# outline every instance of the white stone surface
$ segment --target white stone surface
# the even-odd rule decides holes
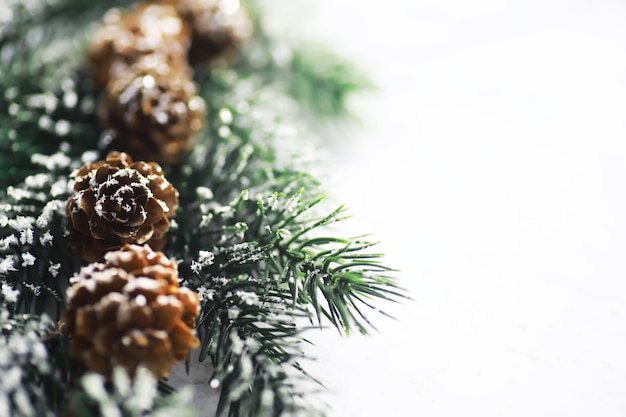
[[[415,301],[388,308],[399,320],[376,319],[381,333],[340,339],[332,330],[309,335],[318,344],[310,350],[317,359],[306,368],[330,389],[320,400],[329,403],[337,417],[409,416],[550,417],[626,416],[626,189],[626,3],[615,0],[473,0],[386,0],[270,0],[295,31],[329,43],[367,69],[381,90],[354,103],[363,125],[336,136],[330,146],[334,180],[330,188],[338,201],[347,203],[355,217],[344,227],[356,233],[372,232],[390,265],[400,268],[400,283],[409,289]]]
[[[380,334],[342,339],[329,332],[317,335],[314,353],[319,359],[308,368],[330,388],[326,399],[340,417],[397,416],[574,417],[626,415],[626,197],[626,3],[619,1],[511,0],[292,1],[284,8],[298,32],[309,30],[313,37],[331,42],[371,73],[381,90],[355,103],[363,119],[362,126],[336,138],[332,162],[337,176],[331,188],[340,201],[347,203],[355,217],[348,227],[358,233],[371,232],[381,241],[389,263],[401,269],[400,282],[411,290],[416,302],[390,308],[400,320],[379,320]]]

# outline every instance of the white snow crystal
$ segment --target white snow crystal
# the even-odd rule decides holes
[[[66,179],[61,178],[53,184],[51,186],[50,191],[50,195],[53,197],[57,197],[64,194],[71,192],[72,188],[72,186],[70,182]]]
[[[35,221],[35,218],[30,216],[18,216],[15,218],[9,219],[7,223],[11,227],[15,230],[20,231],[21,231],[27,228],[30,228]]]
[[[244,304],[250,305],[254,305],[258,303],[259,299],[258,295],[256,293],[244,291],[237,291],[236,294],[241,300]]]
[[[28,187],[35,188],[41,188],[45,186],[48,182],[50,179],[49,175],[42,173],[38,173],[40,174],[31,175],[25,178],[25,183]]]
[[[30,266],[34,265],[36,258],[31,253],[27,252],[26,252],[22,254],[22,261],[23,259],[22,265],[23,267]]]
[[[49,243],[52,244],[53,237],[50,231],[46,231],[39,239],[39,240],[42,246]]]
[[[234,320],[235,319],[239,316],[240,310],[240,309],[236,307],[232,307],[228,309],[228,317],[230,320]]]
[[[199,251],[199,255],[198,262],[199,262],[206,266],[208,265],[212,265],[215,256],[212,252],[208,251],[201,250]]]
[[[202,186],[196,188],[196,191],[199,198],[208,200],[213,198],[213,195],[212,190],[207,187]]]
[[[11,245],[17,245],[19,242],[16,236],[12,234],[8,236],[3,239],[0,239],[0,250],[4,250],[8,249]]]
[[[20,385],[22,376],[22,372],[18,366],[12,366],[9,370],[4,372],[2,379],[2,387],[5,392],[11,392],[15,390]]]
[[[39,227],[42,228],[46,227],[49,223],[52,217],[55,212],[60,212],[65,206],[65,202],[58,200],[52,200],[47,203],[44,207],[41,214],[34,223]]]
[[[35,153],[31,156],[31,162],[35,164],[41,165],[52,171],[58,168],[65,168],[69,166],[72,160],[66,155],[63,153],[59,152],[51,155],[46,155]]]
[[[94,162],[98,160],[99,156],[98,152],[96,151],[85,151],[81,156],[81,160],[84,164]]]
[[[20,409],[22,415],[27,416],[35,416],[35,412],[32,405],[31,406],[31,401],[26,393],[25,389],[19,388],[15,393],[13,397],[18,409]]]
[[[19,291],[14,289],[13,288],[12,286],[6,283],[3,283],[2,286],[1,290],[2,294],[7,302],[12,303],[16,303],[18,299],[19,295]]]
[[[12,271],[17,271],[14,264],[14,259],[12,255],[6,255],[4,259],[0,261],[0,274],[7,274],[7,272]]]
[[[23,244],[32,244],[34,239],[34,233],[32,229],[33,228],[28,227],[28,228],[23,229],[20,234],[20,243]]]
[[[53,277],[55,277],[58,275],[61,264],[59,263],[54,263],[50,262],[50,266],[49,266],[48,270]]]
[[[190,268],[194,273],[198,274],[205,266],[212,265],[215,256],[212,252],[208,251],[200,250],[199,252],[198,261],[192,260]]]
[[[32,197],[33,192],[19,188],[11,186],[10,185],[7,189],[7,194],[16,201],[19,201],[25,198],[29,198]]]
[[[157,385],[151,372],[145,368],[138,368],[135,378],[134,386],[136,405],[140,410],[148,410],[152,405],[157,394]]]

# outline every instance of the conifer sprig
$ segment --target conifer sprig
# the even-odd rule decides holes
[[[302,366],[305,329],[329,325],[344,333],[368,333],[372,327],[368,312],[380,313],[379,302],[394,302],[407,297],[381,254],[372,251],[376,245],[365,236],[343,238],[333,235],[333,227],[350,218],[344,207],[332,208],[326,198],[316,146],[304,118],[309,112],[332,120],[345,114],[348,96],[370,86],[356,69],[329,51],[287,44],[286,62],[279,59],[275,47],[286,43],[265,32],[260,19],[263,10],[251,7],[257,31],[247,48],[232,69],[198,68],[194,78],[207,105],[208,124],[190,155],[178,164],[164,166],[168,179],[180,191],[180,208],[172,223],[164,253],[177,261],[182,284],[196,290],[203,300],[197,327],[201,341],[199,360],[211,360],[215,374],[206,376],[208,385],[221,390],[217,413],[232,416],[314,415],[323,413],[307,400],[310,388],[300,382],[314,380]],[[67,241],[68,225],[63,206],[71,193],[71,173],[86,162],[103,159],[101,145],[103,138],[94,114],[98,93],[86,78],[82,67],[85,41],[106,8],[131,4],[128,0],[86,3],[78,0],[36,0],[9,3],[19,24],[4,26],[0,33],[0,201],[0,282],[2,286],[2,314],[15,321],[26,311],[36,318],[48,311],[57,320],[65,307],[64,293],[70,277],[85,263],[76,259]],[[172,408],[159,406],[160,395],[149,396],[151,403],[139,411],[126,394],[91,375],[80,381],[70,371],[67,348],[47,351],[53,374],[64,380],[47,400],[53,414],[62,396],[71,395],[66,381],[73,378],[79,389],[77,413],[81,416],[105,415],[105,407],[113,407],[124,415],[158,415]],[[156,390],[157,382],[144,382],[148,390]],[[0,388],[0,397],[11,393]],[[121,375],[116,383],[125,385]],[[177,396],[172,403],[181,404]]]

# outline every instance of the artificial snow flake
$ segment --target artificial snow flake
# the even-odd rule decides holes
[[[241,300],[244,304],[250,305],[254,305],[258,303],[259,301],[259,297],[256,293],[252,292],[244,291],[237,291],[236,294]]]
[[[208,301],[213,301],[214,298],[216,294],[217,293],[215,289],[209,288],[208,288],[201,286],[196,290],[200,298],[201,302]]]
[[[24,245],[27,244],[32,244],[34,239],[34,233],[32,228],[29,227],[24,229],[20,232],[20,243]]]
[[[48,115],[44,114],[39,118],[38,123],[39,127],[44,130],[50,130],[53,124],[52,120]]]
[[[19,201],[23,199],[30,198],[32,197],[33,193],[30,191],[15,187],[11,186],[9,186],[7,190],[7,194],[16,201]]]
[[[234,217],[234,215],[235,211],[233,207],[229,206],[220,206],[215,208],[215,213],[220,216],[224,219],[230,219]]]
[[[12,271],[17,271],[14,264],[14,257],[11,255],[6,255],[5,258],[0,261],[0,274],[5,275],[9,272]]]
[[[192,260],[190,268],[193,272],[197,274],[206,266],[212,265],[215,256],[212,252],[208,251],[201,250],[199,253],[198,261]]]
[[[31,216],[18,216],[14,218],[8,219],[7,224],[12,228],[17,231],[23,231],[23,230],[31,227],[35,222],[35,218]]]
[[[78,102],[78,98],[77,94],[73,91],[67,91],[63,96],[62,101],[63,99],[63,104],[68,108],[74,108]]]
[[[30,417],[35,417],[35,411],[32,406],[29,398],[24,389],[20,387],[14,394],[13,398],[18,409],[21,411],[22,415]]]
[[[214,263],[213,262],[215,256],[212,252],[203,250],[199,250],[199,255],[198,262],[199,262],[206,266],[206,265],[210,265]]]
[[[50,171],[60,168],[67,168],[71,163],[71,159],[63,153],[59,152],[51,155],[46,155],[35,153],[31,155],[31,162],[35,164],[42,165]]]
[[[61,178],[50,186],[50,195],[53,197],[59,197],[59,196],[71,193],[72,189],[72,183],[66,178]]]
[[[84,164],[91,163],[97,161],[99,157],[99,153],[97,151],[89,150],[90,151],[85,151],[81,156],[81,162]]]
[[[20,294],[18,290],[16,290],[10,285],[6,283],[2,283],[2,286],[1,291],[3,296],[8,303],[16,303]]]
[[[23,286],[31,291],[35,296],[39,296],[41,293],[41,286],[28,283],[24,283]]]
[[[10,416],[10,407],[9,400],[5,392],[0,392],[0,415]]]
[[[52,113],[58,105],[58,98],[51,94],[34,94],[27,97],[26,104],[28,107],[35,108],[41,108],[45,109],[47,113]]]
[[[148,369],[142,367],[137,370],[137,374],[134,383],[134,389],[135,393],[134,397],[136,402],[135,405],[137,409],[144,411],[149,410],[157,394],[157,389],[154,376]]]
[[[3,374],[3,378],[1,379],[2,387],[5,392],[12,392],[16,390],[19,386],[21,381],[22,376],[22,372],[18,366],[13,366]]]
[[[24,181],[27,186],[31,188],[42,188],[50,181],[50,177],[48,174],[42,173],[38,173],[40,174],[31,175],[27,177],[26,177]]]
[[[278,195],[277,193],[273,193],[272,195],[268,197],[268,207],[273,210],[276,209],[276,208],[278,204]]]
[[[201,228],[207,227],[213,217],[213,214],[211,213],[203,215],[202,214],[201,220],[199,226]]]
[[[104,380],[100,375],[96,374],[86,374],[82,379],[81,384],[87,395],[94,399],[102,401],[107,399],[107,393],[104,386]]]
[[[32,346],[32,351],[31,351],[34,360],[39,362],[42,364],[46,363],[44,364],[48,365],[47,360],[47,351],[45,347],[42,343],[34,343]]]
[[[230,307],[228,310],[228,318],[231,320],[235,320],[239,315],[241,310],[239,308],[235,307]]]
[[[228,138],[228,135],[229,137],[231,133],[231,129],[228,126],[222,125],[218,130],[218,135],[223,138]]]
[[[50,266],[49,266],[48,270],[53,277],[57,277],[60,269],[61,265],[60,263],[54,263],[50,262]]]
[[[65,206],[65,202],[58,200],[54,200],[47,202],[43,209],[41,215],[37,218],[35,222],[38,227],[43,228],[47,226],[51,220],[54,213],[63,213]]]
[[[123,396],[128,394],[131,388],[131,381],[130,377],[123,367],[119,366],[113,369],[112,376],[113,384],[117,393]]]
[[[213,194],[212,190],[207,187],[201,186],[196,188],[196,192],[199,198],[209,200],[213,198]]]
[[[2,239],[0,239],[0,250],[6,250],[12,245],[17,245],[19,242],[17,237],[13,234],[10,235]]]
[[[232,352],[236,355],[240,355],[242,353],[244,346],[244,344],[240,337],[235,333],[231,333],[230,337],[231,341],[231,348]]]
[[[30,266],[34,265],[35,263],[36,258],[31,253],[27,252],[23,253],[22,254],[22,265],[23,267]]]
[[[219,112],[219,117],[221,121],[225,124],[231,124],[233,120],[233,116],[230,110],[226,108],[222,108]]]
[[[44,232],[44,233],[39,239],[41,245],[52,244],[53,238],[53,237],[49,230],[48,230]]]
[[[194,260],[192,260],[190,267],[190,268],[195,274],[199,274],[202,268],[202,265],[198,262]]]
[[[55,125],[54,128],[55,133],[59,136],[67,136],[71,129],[71,124],[69,121],[65,120],[58,120]]]

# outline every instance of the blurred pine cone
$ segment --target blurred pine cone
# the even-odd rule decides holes
[[[160,166],[153,162],[134,162],[127,153],[113,152],[108,155],[106,160],[86,164],[77,171],[73,194],[66,203],[66,211],[71,221],[72,229],[71,239],[79,256],[90,262],[102,260],[107,251],[117,249],[127,243],[148,244],[156,249],[161,249],[165,243],[165,235],[170,226],[169,218],[173,217],[178,206],[178,191],[167,181]]]
[[[104,129],[109,130],[113,146],[117,149],[129,152],[135,156],[165,164],[176,163],[187,153],[194,143],[198,133],[203,128],[205,117],[205,101],[198,96],[195,83],[187,77],[164,76],[149,68],[143,68],[138,64],[130,70],[111,80],[99,104],[98,113],[101,125]]]
[[[138,62],[142,62],[164,76],[175,74],[186,74],[189,78],[191,74],[187,58],[191,35],[189,27],[182,21],[178,12],[173,6],[147,3],[140,3],[132,9],[124,11],[118,8],[112,8],[105,14],[101,26],[95,31],[87,51],[87,63],[96,86],[102,88],[113,78],[127,71],[129,67]]]
[[[189,60],[192,65],[220,61],[231,62],[236,58],[243,43],[252,35],[253,25],[248,11],[241,5],[239,0],[162,0],[161,3],[174,5],[178,10],[184,21],[192,27],[191,46],[189,52]]]
[[[198,295],[189,289],[179,286],[176,262],[168,259],[162,252],[154,252],[150,247],[126,244],[120,250],[107,253],[105,263],[93,263],[83,268],[69,281],[73,284],[67,291],[68,305],[63,317],[63,330],[70,340],[71,353],[80,360],[85,367],[110,378],[114,366],[123,366],[132,377],[139,366],[145,366],[159,379],[169,375],[174,364],[186,358],[190,349],[197,348],[200,343],[195,334],[195,322],[200,310]]]

